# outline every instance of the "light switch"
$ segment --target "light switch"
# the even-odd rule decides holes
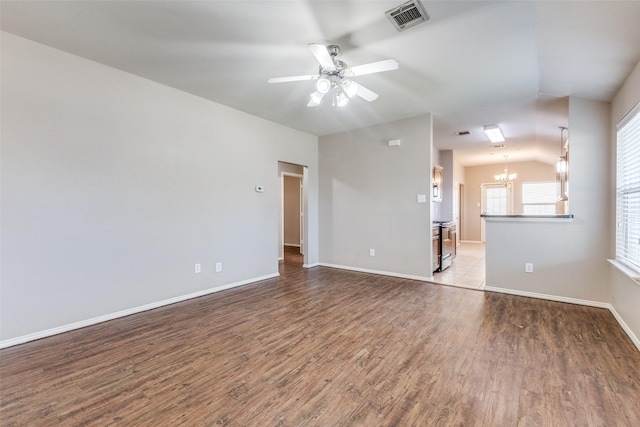
[[[417,203],[426,203],[427,201],[426,195],[424,194],[420,194],[418,195],[417,196]]]

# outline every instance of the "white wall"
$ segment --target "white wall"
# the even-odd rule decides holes
[[[640,285],[635,282],[612,266],[609,266],[611,289],[611,303],[620,317],[627,327],[636,337],[636,346],[640,341]],[[612,102],[611,137],[615,142],[616,126],[640,101],[640,62],[638,64]],[[612,144],[612,168],[610,194],[609,203],[615,207],[615,144]],[[610,258],[615,258],[615,247],[612,240],[610,251]],[[615,224],[612,220],[610,227],[610,234],[615,235]]]
[[[0,339],[4,342],[173,298],[274,275],[278,273],[279,160],[309,166],[308,211],[308,255],[310,262],[317,262],[317,138],[158,84],[39,44],[2,32],[2,148],[2,241]],[[223,262],[223,272],[214,274],[214,263]],[[202,274],[194,274],[194,263],[202,264]],[[264,185],[265,193],[256,193],[254,186]]]
[[[513,222],[487,222],[486,237],[487,289],[497,288],[518,293],[530,293],[605,304],[610,300],[608,281],[610,277],[608,261],[611,234],[610,230],[611,208],[608,203],[611,185],[608,167],[610,152],[610,104],[571,97],[569,104],[569,129],[571,141],[571,159],[570,206],[575,218],[571,223]],[[525,262],[534,263],[534,274],[528,274],[523,271]]]
[[[454,154],[452,150],[439,150],[439,165],[443,167],[442,201],[440,203],[440,208],[437,212],[438,216],[434,216],[434,220],[450,221],[454,219],[453,209],[454,207],[453,195],[454,173]]]
[[[319,188],[320,212],[320,263],[325,264],[420,278],[430,277],[431,223],[430,213],[432,117],[427,115],[354,131],[321,137],[319,141],[319,156],[320,178]],[[388,147],[389,139],[401,139],[400,147]],[[417,204],[417,194],[426,194],[427,204]],[[375,249],[375,257],[369,256],[369,249]]]

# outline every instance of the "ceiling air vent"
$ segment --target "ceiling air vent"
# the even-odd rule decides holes
[[[430,18],[423,6],[419,0],[412,0],[386,12],[386,14],[398,31],[403,31],[421,23],[426,22]]]
[[[493,144],[495,145],[490,145],[489,148],[492,149],[501,149],[505,147],[505,145],[503,144],[497,145]]]
[[[470,135],[470,131],[466,131],[468,130],[464,131],[459,131],[455,132],[456,135],[461,136]]]

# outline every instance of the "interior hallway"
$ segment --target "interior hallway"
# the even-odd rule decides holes
[[[279,261],[279,271],[280,275],[282,275],[298,271],[302,268],[304,262],[304,258],[302,254],[300,254],[300,248],[292,246],[284,246],[284,259]]]

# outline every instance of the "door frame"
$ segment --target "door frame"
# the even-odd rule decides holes
[[[304,222],[305,216],[305,210],[304,195],[305,183],[304,174],[299,174],[288,172],[282,172],[280,178],[281,190],[280,229],[281,233],[280,238],[280,242],[284,248],[284,206],[285,202],[284,187],[284,182],[285,176],[294,177],[299,179],[300,187],[300,197],[299,201],[300,205],[300,251],[304,258],[306,250],[304,246],[305,238],[305,226]],[[303,171],[306,170],[306,166],[303,166]]]

